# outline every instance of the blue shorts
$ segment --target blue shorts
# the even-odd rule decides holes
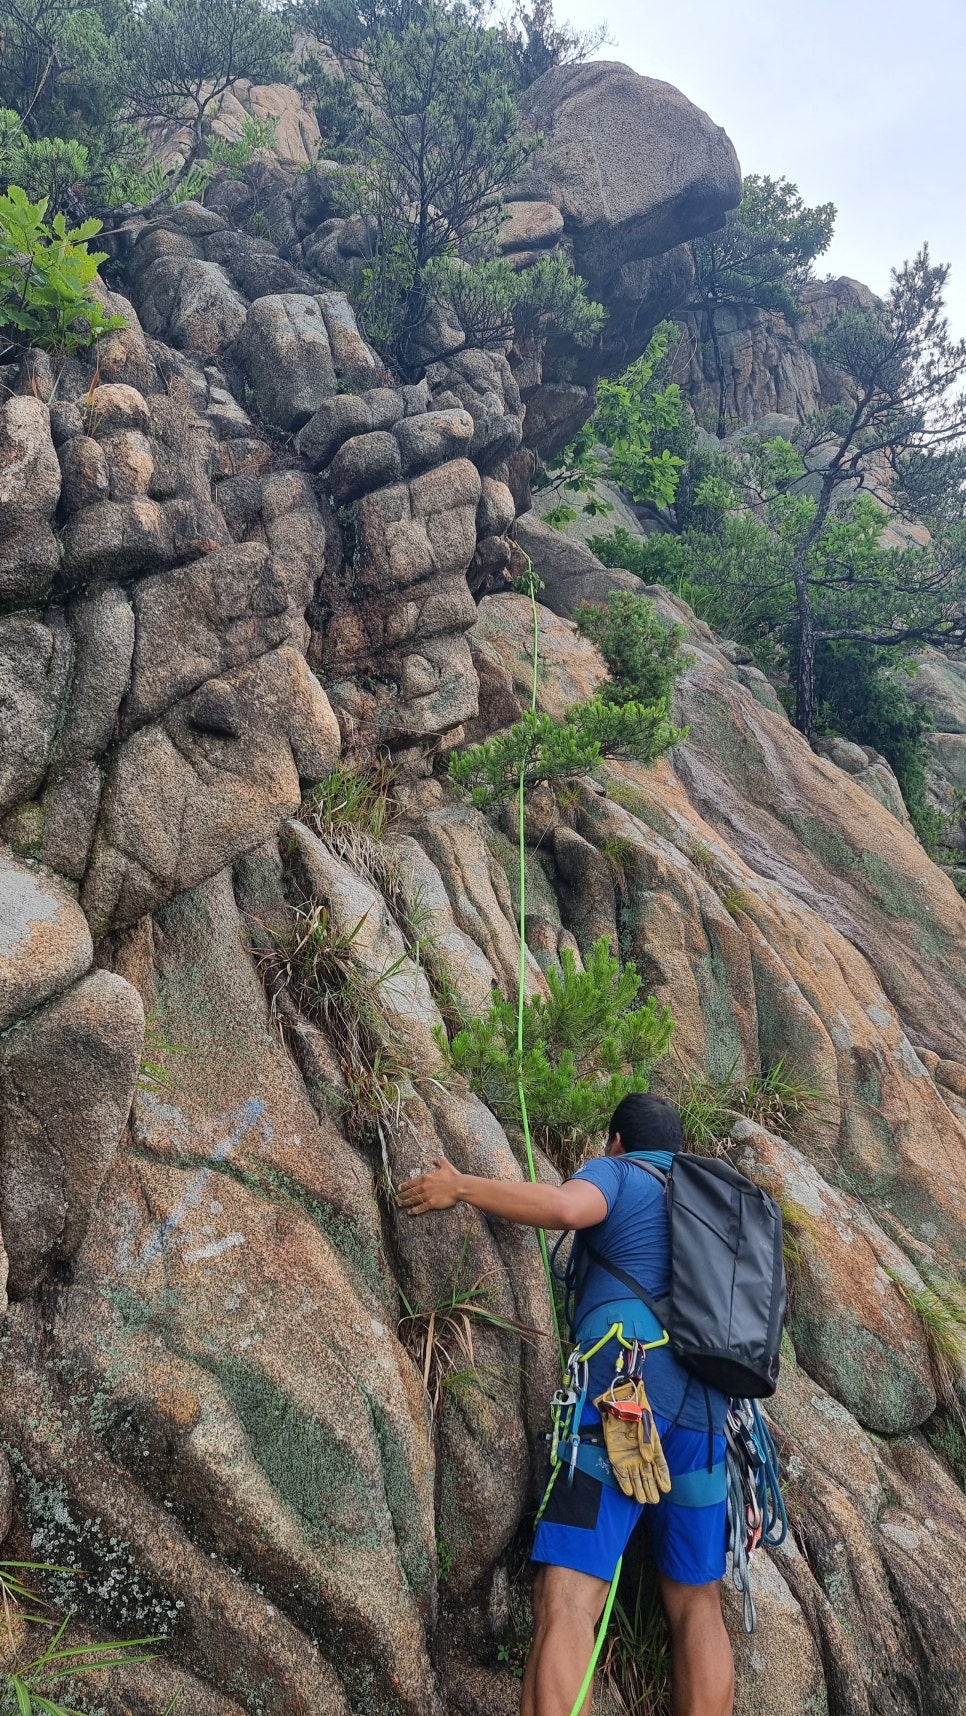
[[[656,1505],[642,1504],[579,1469],[569,1485],[567,1471],[559,1470],[536,1531],[532,1560],[584,1572],[609,1582],[642,1514],[647,1516],[656,1568],[665,1576],[684,1585],[699,1586],[720,1580],[726,1570],[727,1501],[699,1507],[675,1504],[673,1477],[706,1469],[709,1457],[708,1432],[681,1428],[655,1413],[654,1418],[672,1479],[672,1491]],[[726,1457],[725,1437],[714,1436],[711,1454],[715,1466]],[[599,1415],[588,1407],[581,1422],[588,1429]]]

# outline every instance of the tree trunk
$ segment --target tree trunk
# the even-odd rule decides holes
[[[794,571],[799,629],[799,645],[796,690],[795,727],[811,742],[814,732],[815,698],[815,670],[816,648],[815,627],[804,554],[800,552],[796,559]]]
[[[716,433],[718,440],[724,439],[726,434],[726,379],[716,320],[716,307],[713,299],[709,299],[706,306],[707,320],[715,362],[718,385],[718,415]]]

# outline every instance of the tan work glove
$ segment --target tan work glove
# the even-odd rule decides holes
[[[623,1493],[643,1504],[657,1504],[662,1493],[667,1494],[671,1488],[671,1479],[642,1381],[629,1381],[617,1386],[613,1385],[593,1402],[601,1414],[605,1445],[614,1475]],[[623,1408],[628,1416],[619,1416]]]

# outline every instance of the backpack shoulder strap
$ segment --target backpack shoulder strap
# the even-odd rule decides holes
[[[665,1328],[670,1312],[670,1297],[659,1299],[651,1295],[628,1273],[607,1258],[582,1235],[581,1242],[587,1254],[595,1264],[619,1280],[636,1297],[641,1300]],[[627,1166],[636,1166],[663,1185],[667,1184],[667,1176],[653,1164],[627,1159]]]

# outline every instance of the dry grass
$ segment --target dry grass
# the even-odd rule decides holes
[[[479,1365],[473,1339],[474,1324],[513,1333],[527,1340],[541,1339],[541,1332],[491,1309],[492,1289],[485,1274],[469,1280],[464,1267],[468,1241],[464,1241],[456,1268],[434,1307],[417,1309],[401,1294],[406,1313],[398,1325],[398,1335],[419,1368],[434,1414],[439,1414],[445,1394],[469,1387],[483,1388],[503,1380],[496,1371]]]

